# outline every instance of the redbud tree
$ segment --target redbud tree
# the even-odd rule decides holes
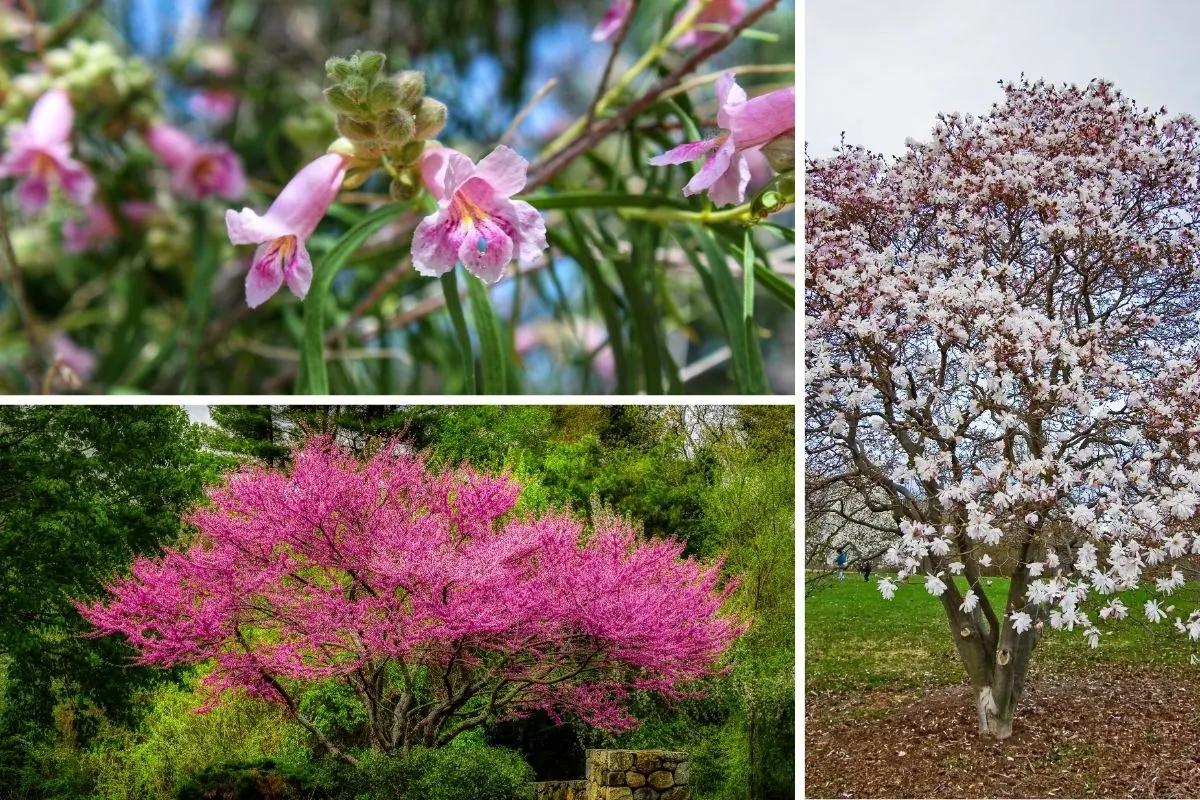
[[[644,538],[626,521],[602,516],[590,530],[568,513],[536,516],[515,512],[520,488],[507,477],[478,474],[467,467],[435,471],[394,441],[360,462],[328,438],[315,437],[296,451],[290,471],[246,467],[209,493],[210,503],[186,518],[195,531],[185,546],[135,561],[106,600],[78,606],[99,634],[119,634],[130,640],[142,665],[208,664],[209,707],[237,690],[282,705],[338,759],[355,760],[300,711],[305,693],[322,681],[340,681],[352,687],[366,710],[369,746],[382,752],[444,745],[466,730],[543,709],[557,720],[569,716],[602,729],[626,729],[637,722],[622,706],[633,692],[652,692],[671,699],[691,694],[698,680],[712,675],[744,625],[721,609],[734,585],[721,579],[720,566],[682,557],[682,542]]]
[[[816,488],[840,486],[855,493],[870,526],[886,513],[896,522],[886,560],[899,574],[877,581],[888,599],[909,576],[918,576],[943,607],[956,648],[976,693],[980,735],[1007,738],[1037,642],[1050,628],[1084,636],[1094,648],[1106,623],[1129,615],[1171,623],[1191,642],[1200,641],[1200,615],[1171,607],[1167,596],[1184,584],[1187,560],[1200,552],[1194,521],[1200,477],[1200,430],[1194,413],[1200,380],[1199,126],[1193,117],[1142,108],[1105,81],[1059,86],[1024,80],[1003,85],[1004,99],[983,116],[942,114],[928,141],[907,141],[905,154],[892,158],[844,145],[831,158],[808,158],[806,285],[806,445]],[[999,571],[1012,579],[1003,606],[993,606],[981,587],[981,576]],[[1121,593],[1147,583],[1155,598],[1128,609]]]

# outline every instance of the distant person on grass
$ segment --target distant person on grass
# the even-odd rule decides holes
[[[872,563],[870,559],[864,559],[861,563],[860,569],[864,576],[864,581],[869,582],[869,578],[872,570]]]
[[[837,555],[835,561],[838,571],[838,580],[844,580],[844,571],[848,563],[848,556],[846,552],[846,546],[844,545],[837,548]]]

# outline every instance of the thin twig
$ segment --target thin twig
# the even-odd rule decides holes
[[[87,16],[102,5],[103,0],[89,0],[82,7],[73,14],[55,25],[51,30],[44,43],[44,47],[54,47],[60,42],[70,37]]]
[[[638,115],[654,105],[663,94],[680,84],[683,78],[695,70],[701,63],[726,47],[744,30],[771,11],[779,4],[780,0],[766,0],[731,27],[726,33],[705,47],[700,49],[656,84],[642,97],[590,130],[585,129],[574,140],[541,163],[536,165],[524,192],[530,192],[546,183],[581,155],[605,137],[622,128]]]
[[[558,85],[558,78],[552,77],[538,90],[524,107],[514,118],[504,133],[497,142],[505,145],[515,134],[524,120],[544,97]]]
[[[36,329],[36,319],[25,295],[20,269],[10,237],[8,222],[4,204],[0,202],[0,234],[5,276],[9,281],[11,294],[18,311],[22,326],[29,344],[32,356],[36,357],[39,340]]]
[[[45,51],[40,31],[37,11],[30,0],[20,0],[20,3],[28,19],[30,26],[30,35],[39,61],[44,61],[45,57]]]
[[[599,104],[604,96],[610,75],[625,39],[631,27],[631,23],[638,11],[640,4],[640,0],[633,0],[631,7],[620,27],[612,46],[593,99],[588,109],[584,125],[584,130],[590,127],[595,118]]]

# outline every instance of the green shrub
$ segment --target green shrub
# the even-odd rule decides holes
[[[251,762],[238,762],[208,767],[182,785],[176,795],[177,800],[292,800],[324,798],[329,796],[315,789],[310,778],[283,768],[269,759]]]

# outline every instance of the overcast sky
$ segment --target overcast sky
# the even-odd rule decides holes
[[[1017,79],[1023,70],[1029,78],[1083,84],[1095,77],[1106,78],[1141,105],[1200,115],[1200,0],[1133,2],[1126,0],[956,0],[807,0],[805,23],[805,137],[810,157],[827,157],[844,129],[847,142],[888,154],[901,154],[905,138],[927,139],[939,111],[986,112],[1001,96],[998,79]]]

